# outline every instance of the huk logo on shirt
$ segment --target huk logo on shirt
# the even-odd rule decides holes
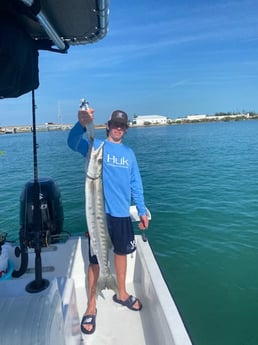
[[[109,154],[107,156],[107,162],[110,166],[111,165],[119,167],[128,168],[129,166],[128,159],[125,159],[125,157],[119,158],[117,158],[114,154],[113,156]]]

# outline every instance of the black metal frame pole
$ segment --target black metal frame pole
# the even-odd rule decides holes
[[[36,131],[36,113],[35,108],[36,110],[35,99],[35,93],[32,89],[32,104],[33,126],[33,150],[34,172],[33,199],[34,211],[33,212],[34,237],[35,253],[35,280],[29,283],[26,287],[26,291],[32,293],[40,292],[45,289],[49,286],[49,281],[45,279],[42,279],[42,273],[41,250],[41,240],[42,220],[40,200],[40,188],[38,178],[37,148]]]

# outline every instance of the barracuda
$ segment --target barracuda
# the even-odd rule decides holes
[[[102,294],[102,290],[106,288],[114,290],[116,293],[116,282],[114,277],[111,273],[109,265],[109,251],[111,247],[111,242],[107,226],[104,199],[102,179],[103,153],[103,143],[95,150],[91,142],[90,145],[87,166],[87,170],[85,187],[86,201],[86,216],[88,229],[91,241],[91,253],[97,256],[100,269],[100,273],[97,285],[97,294]]]

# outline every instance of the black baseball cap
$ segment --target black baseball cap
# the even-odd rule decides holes
[[[128,128],[128,115],[123,111],[119,110],[115,110],[112,114],[109,121],[110,124],[114,123],[119,124],[126,125]]]

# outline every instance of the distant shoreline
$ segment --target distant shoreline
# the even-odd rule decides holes
[[[135,125],[131,125],[130,128],[137,128],[142,127],[146,128],[176,125],[187,124],[193,124],[219,122],[243,121],[252,120],[257,120],[258,116],[248,116],[250,117],[245,116],[241,117],[237,116],[232,116],[222,117],[218,116],[216,117],[208,117],[201,119],[194,119],[192,120],[184,118],[180,119],[169,119],[167,124],[155,124]],[[7,134],[25,133],[32,132],[32,125],[14,125],[12,126],[0,126],[0,135]],[[53,123],[49,124],[37,125],[36,128],[37,132],[56,131],[63,131],[70,130],[75,124],[57,124]],[[104,124],[102,125],[95,125],[95,129],[105,129],[106,125]]]
[[[4,134],[8,134],[27,133],[32,132],[33,130],[31,125],[18,125],[14,126],[1,126],[0,129],[0,135]],[[64,131],[69,130],[75,125],[73,124],[45,124],[43,125],[37,125],[36,128],[37,132],[57,131]],[[95,127],[96,129],[105,128],[105,125],[96,125]]]

